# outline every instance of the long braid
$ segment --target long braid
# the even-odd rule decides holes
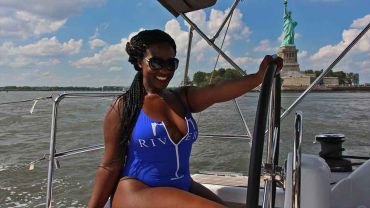
[[[130,87],[127,92],[123,95],[123,107],[121,125],[121,144],[124,145],[124,154],[126,149],[127,143],[129,139],[138,115],[142,107],[144,98],[145,92],[142,82],[143,82],[143,75],[141,71],[139,71],[135,76],[135,77]]]

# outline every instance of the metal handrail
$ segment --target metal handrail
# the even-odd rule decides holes
[[[48,177],[47,185],[46,206],[47,208],[51,207],[52,189],[52,184],[55,167],[55,153],[56,139],[57,121],[58,107],[60,102],[65,98],[72,98],[93,97],[108,97],[117,96],[122,94],[122,92],[118,93],[107,93],[101,92],[103,93],[70,93],[54,94],[52,95],[53,105],[52,113],[51,134],[50,141],[49,156]]]
[[[58,152],[54,154],[54,159],[70,156],[82,153],[90,152],[92,151],[104,149],[104,144],[97,144],[99,145],[94,145],[67,150],[62,152]],[[236,139],[243,139],[250,140],[249,136],[247,135],[239,135],[219,134],[198,134],[199,138],[209,138]],[[49,154],[46,154],[46,156],[49,156]]]
[[[295,124],[294,141],[293,162],[292,173],[292,207],[295,208],[300,208],[301,182],[301,147],[303,130],[302,117],[302,112],[298,111],[299,112],[296,112]]]

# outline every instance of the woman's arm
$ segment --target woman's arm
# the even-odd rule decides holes
[[[121,122],[120,109],[120,104],[122,100],[117,99],[108,111],[105,117],[104,124],[104,140],[105,148],[103,157],[96,173],[95,183],[93,189],[93,190],[88,206],[90,208],[100,207],[104,207],[104,206],[113,190],[119,177],[120,172],[123,164],[122,151],[122,145],[120,145],[120,126]]]
[[[278,66],[279,71],[282,67],[282,59],[279,57],[274,60],[270,55],[264,57],[264,58],[260,65],[258,73],[253,74],[244,76],[240,78],[231,80],[223,81],[216,84],[203,87],[200,88],[196,87],[192,87],[188,88],[187,93],[187,101],[190,109],[194,112],[199,112],[203,110],[216,103],[223,102],[236,98],[253,89],[259,85],[262,81],[266,70],[269,63],[275,61]]]

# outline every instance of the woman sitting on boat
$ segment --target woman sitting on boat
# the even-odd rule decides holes
[[[189,159],[193,142],[197,139],[198,131],[196,123],[191,114],[202,111],[216,103],[223,102],[236,98],[253,89],[261,83],[268,64],[272,61],[277,61],[280,70],[282,66],[282,59],[273,60],[272,56],[266,56],[263,60],[257,73],[245,76],[239,79],[226,81],[204,87],[181,87],[173,89],[167,89],[168,84],[172,78],[179,62],[176,57],[176,45],[173,39],[166,33],[160,30],[146,30],[138,33],[126,44],[126,50],[129,56],[129,61],[137,72],[130,88],[113,103],[104,120],[104,129],[105,151],[96,175],[95,183],[88,207],[103,207],[110,195],[112,198],[112,207],[224,207],[223,201],[209,190],[200,184],[192,180],[189,169]]]

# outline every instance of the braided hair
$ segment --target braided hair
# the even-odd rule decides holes
[[[143,74],[142,70],[138,64],[139,61],[143,59],[147,49],[153,44],[162,43],[168,43],[173,48],[176,54],[176,46],[175,42],[171,36],[160,30],[156,29],[154,30],[145,30],[140,32],[131,39],[126,45],[126,51],[129,56],[128,60],[134,67],[137,72],[133,81],[130,87],[121,97],[122,102],[121,129],[120,143],[123,147],[123,157],[125,157],[126,153],[127,144],[130,138],[138,116],[141,109],[143,105],[144,97],[146,93],[143,84]]]

